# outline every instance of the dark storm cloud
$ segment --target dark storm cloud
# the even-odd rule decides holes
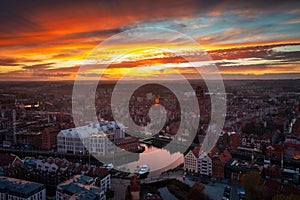
[[[56,14],[60,15],[61,20],[68,18],[84,17],[84,13],[95,12],[95,16],[99,17],[104,20],[106,18],[109,23],[110,18],[115,18],[126,19],[127,21],[140,20],[145,21],[150,20],[178,17],[185,17],[200,13],[204,15],[214,12],[221,13],[235,11],[245,11],[266,12],[284,12],[299,7],[300,2],[295,0],[285,1],[274,1],[268,0],[262,1],[258,0],[248,1],[243,1],[227,0],[223,1],[213,0],[209,1],[199,0],[186,0],[176,1],[170,0],[162,1],[137,1],[139,0],[127,1],[120,0],[114,1],[44,1],[20,1],[14,0],[10,1],[1,1],[0,14],[0,21],[1,25],[0,31],[6,33],[11,33],[19,31],[34,31],[44,30],[43,24],[37,23],[35,13],[44,13],[48,18],[47,20],[51,20],[58,19]],[[89,20],[95,20],[93,17]],[[101,22],[106,24],[105,20]]]
[[[24,66],[23,69],[28,70],[33,70],[38,71],[46,69],[51,68],[53,64],[56,64],[54,63],[46,63],[44,64],[38,64],[34,65]]]
[[[295,61],[300,60],[300,51],[286,52],[279,51],[275,51],[274,48],[279,47],[283,47],[289,45],[300,45],[300,43],[294,43],[292,44],[287,44],[269,45],[257,46],[245,47],[237,48],[225,49],[209,51],[209,55],[211,56],[213,60],[231,60],[245,58],[260,58],[268,60],[274,60],[291,61]]]
[[[68,38],[88,38],[92,37],[107,36],[119,33],[125,30],[118,28],[114,28],[116,29],[102,30],[96,30],[92,31],[82,32],[71,34],[66,35],[65,37]]]
[[[46,78],[51,77],[68,77],[72,74],[68,73],[37,73],[32,75],[35,77],[48,77]]]
[[[18,63],[29,62],[37,62],[41,60],[32,59],[20,58],[18,58],[4,57],[0,57],[0,66],[18,66],[23,65]]]

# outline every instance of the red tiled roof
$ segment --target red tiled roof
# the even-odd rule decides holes
[[[16,158],[19,159],[18,156],[10,154],[0,154],[0,166],[4,167],[5,166],[17,164],[19,163],[14,163],[14,162]]]
[[[73,171],[76,173],[82,172],[81,171],[83,166],[81,164]]]
[[[272,145],[268,145],[267,147],[271,146],[275,149],[273,150],[279,151],[283,151],[283,145],[279,144],[270,144]]]
[[[300,119],[298,118],[294,124],[293,127],[293,132],[300,132]]]
[[[300,195],[300,190],[296,188],[290,186],[286,186],[285,188],[284,186],[284,192],[285,194],[289,194]]]
[[[74,163],[70,163],[69,168],[68,166],[68,170],[73,171],[75,167],[75,164]]]
[[[96,169],[95,167],[94,174],[94,175],[98,175],[100,173],[101,169],[101,167],[97,167]]]
[[[99,178],[101,179],[105,177],[109,174],[109,171],[106,169],[101,167],[101,172],[100,170]]]
[[[293,194],[300,195],[300,190],[297,189],[293,187],[286,185],[280,183],[280,182],[274,180],[270,180],[270,179],[265,182],[265,186],[267,186],[272,193],[282,193],[287,195],[288,194]]]
[[[209,154],[208,155],[211,159],[217,152],[218,154],[218,149],[215,145],[211,150]]]
[[[276,121],[276,124],[279,125],[285,125],[283,124],[287,121],[284,119],[280,119]]]
[[[272,140],[273,134],[271,133],[266,133],[262,135],[261,138],[263,140],[268,140],[266,139]]]
[[[278,167],[269,167],[265,168],[265,174],[268,176],[274,176],[279,178],[281,175],[281,171],[280,167],[276,166]]]
[[[268,187],[270,191],[274,193],[282,191],[281,190],[281,184],[278,182],[274,180],[270,180],[270,179],[266,181],[264,185]]]
[[[201,145],[196,147],[192,150],[192,153],[198,158],[201,147]]]
[[[80,171],[84,172],[88,172],[89,168],[89,166],[87,165],[83,165],[82,170]]]
[[[294,149],[298,151],[300,151],[300,144],[296,144],[288,142],[286,142],[285,144],[284,142],[284,147],[285,149],[289,148]]]
[[[219,158],[221,162],[221,163],[225,165],[228,160],[232,157],[229,151],[228,150],[224,150],[219,156]]]
[[[95,167],[91,166],[89,172],[87,174],[90,176],[94,176]]]

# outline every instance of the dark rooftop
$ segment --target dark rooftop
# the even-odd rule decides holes
[[[26,198],[31,196],[36,193],[44,189],[44,185],[39,183],[31,182],[19,179],[12,178],[1,176],[0,177],[0,191],[3,191],[8,192],[17,196]]]

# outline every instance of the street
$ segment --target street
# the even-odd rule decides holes
[[[224,188],[225,185],[229,185],[232,188],[231,193],[231,200],[239,200],[237,193],[238,188],[240,188],[240,183],[238,182],[234,182],[230,181],[226,184],[217,182],[215,184],[211,182],[207,183],[209,184],[205,184],[204,183],[205,187],[204,193],[212,199],[215,200],[221,200],[223,196]],[[144,179],[141,180],[141,183],[150,183],[163,180],[169,179],[173,179],[173,178],[181,181],[191,186],[196,182],[195,180],[201,181],[199,177],[197,176],[193,176],[189,175],[183,181],[183,170],[181,170],[174,172],[164,173],[163,175],[157,176],[151,176],[151,173],[148,178]],[[125,191],[128,184],[129,186],[130,180],[121,179],[117,178],[113,178],[112,181],[112,188],[115,192],[114,198],[112,199],[118,200],[122,200],[125,196]]]

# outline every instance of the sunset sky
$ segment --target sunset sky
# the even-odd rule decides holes
[[[73,80],[79,68],[84,62],[88,54],[101,42],[118,33],[135,28],[150,27],[166,28],[180,32],[196,40],[209,55],[225,79],[248,79],[300,78],[300,1],[295,0],[281,1],[260,0],[244,1],[227,0],[223,1],[186,0],[146,1],[61,1],[1,1],[0,12],[0,80]],[[181,73],[188,75],[192,78],[194,72],[190,67],[185,65],[185,60],[167,52],[161,52],[157,53],[143,51],[125,60],[120,60],[112,65],[106,72],[108,79],[117,79],[124,73],[137,67],[150,68],[154,66],[159,66],[159,73],[167,74],[173,72],[168,70],[172,66]],[[143,44],[135,43],[129,47],[116,43],[111,46],[111,51],[102,56],[103,60],[116,55],[122,54],[122,48],[143,47]],[[183,54],[193,57],[198,55],[187,47],[180,45],[179,49]],[[99,66],[94,66],[91,71],[87,71],[81,76],[92,77]],[[161,36],[168,38],[167,34]]]

